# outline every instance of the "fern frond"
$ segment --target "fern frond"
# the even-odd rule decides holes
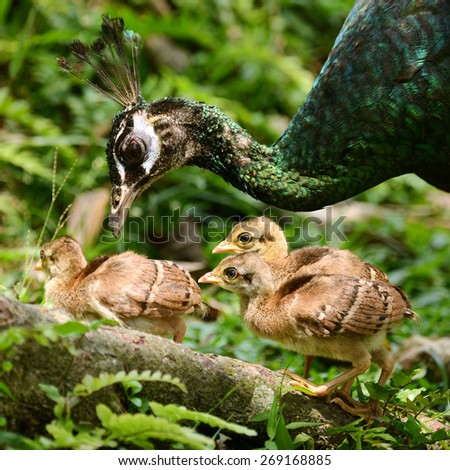
[[[233,432],[250,436],[256,436],[256,431],[244,426],[235,423],[231,423],[208,413],[190,410],[183,406],[179,406],[174,404],[165,405],[155,402],[150,402],[149,404],[154,414],[159,417],[175,422],[182,420],[187,420],[204,423],[212,427],[216,427],[222,429],[226,429]]]
[[[164,418],[140,413],[132,414],[124,413],[119,415],[114,413],[104,404],[99,404],[96,408],[97,415],[100,420],[102,425],[110,434],[110,438],[116,440],[127,443],[133,444],[141,448],[154,448],[151,439],[173,441],[188,446],[189,448],[198,450],[214,448],[214,440],[198,433],[193,429],[171,422]]]
[[[172,377],[168,374],[163,374],[159,371],[153,372],[149,371],[139,372],[134,370],[127,373],[124,371],[120,371],[116,374],[108,373],[102,373],[97,377],[93,377],[90,375],[86,375],[80,384],[77,384],[73,390],[73,394],[77,396],[87,396],[103,388],[120,383],[124,384],[133,381],[156,381],[168,383],[176,386],[185,392],[186,392],[186,386],[177,378]]]

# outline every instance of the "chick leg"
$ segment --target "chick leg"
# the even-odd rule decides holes
[[[186,330],[186,325],[183,319],[179,318],[179,320],[177,323],[177,328],[174,335],[173,340],[176,344],[177,343],[181,344],[184,338]]]
[[[304,368],[303,377],[306,379],[308,379],[312,363],[314,359],[314,356],[306,355],[304,359]]]
[[[286,371],[287,375],[294,379],[289,384],[293,386],[299,386],[305,388],[316,395],[321,397],[325,397],[329,398],[331,394],[339,385],[352,380],[370,367],[371,361],[369,353],[363,355],[357,363],[354,363],[352,368],[334,379],[320,385],[315,384],[307,380],[289,373]]]
[[[381,348],[372,353],[372,358],[373,362],[381,367],[381,374],[379,379],[378,384],[382,386],[385,385],[391,374],[395,365],[395,361],[392,355],[386,348]]]
[[[333,403],[338,404],[343,409],[351,414],[358,416],[364,416],[370,419],[379,417],[383,414],[378,400],[374,399],[370,399],[366,405],[354,400],[350,396],[350,390],[345,387],[348,384],[344,384],[341,390],[335,392],[340,396],[334,399]],[[390,352],[383,348],[372,352],[372,361],[381,367],[381,374],[377,383],[384,386],[392,372],[395,362]]]
[[[353,385],[354,379],[351,379],[343,383],[339,390],[340,391],[336,391],[336,393],[338,392],[346,394],[346,395],[350,395],[351,394],[351,390]]]

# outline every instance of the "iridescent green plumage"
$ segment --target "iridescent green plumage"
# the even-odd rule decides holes
[[[324,66],[307,98],[283,134],[273,146],[267,147],[256,142],[241,128],[216,108],[205,104],[176,98],[147,102],[142,99],[128,101],[114,119],[107,150],[108,162],[113,189],[111,207],[114,232],[119,233],[127,211],[134,199],[156,180],[172,169],[193,164],[216,172],[234,186],[267,203],[290,210],[312,210],[346,199],[390,178],[406,173],[415,173],[440,188],[450,192],[450,2],[446,0],[358,0],[346,21]]]

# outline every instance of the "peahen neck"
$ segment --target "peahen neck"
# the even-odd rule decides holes
[[[333,160],[343,159],[339,153],[342,149],[330,148],[324,157],[307,145],[301,146],[301,127],[294,119],[289,128],[296,127],[296,140],[289,145],[285,144],[290,139],[282,138],[271,147],[260,144],[216,107],[182,99],[168,98],[176,108],[182,105],[185,119],[177,119],[177,127],[183,129],[186,141],[185,145],[179,146],[177,152],[183,151],[187,154],[175,156],[177,162],[201,167],[217,173],[229,183],[261,201],[290,210],[314,210],[350,197],[361,192],[386,179],[386,167],[381,171],[361,160],[361,168],[335,164]],[[165,159],[171,159],[174,155],[160,155]],[[167,149],[172,153],[174,147],[167,144]],[[287,129],[285,136],[290,135]],[[395,176],[394,172],[388,177]]]

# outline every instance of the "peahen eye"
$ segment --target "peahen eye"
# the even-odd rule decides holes
[[[244,232],[239,235],[238,240],[242,245],[245,245],[249,243],[252,239],[253,238],[251,234],[247,232]]]
[[[142,162],[146,153],[146,148],[145,144],[141,139],[137,138],[133,138],[127,142],[123,147],[122,152],[122,159],[125,163],[132,164],[136,164]]]
[[[224,275],[228,280],[232,280],[237,278],[238,277],[238,273],[236,269],[234,268],[228,268],[224,271]]]

